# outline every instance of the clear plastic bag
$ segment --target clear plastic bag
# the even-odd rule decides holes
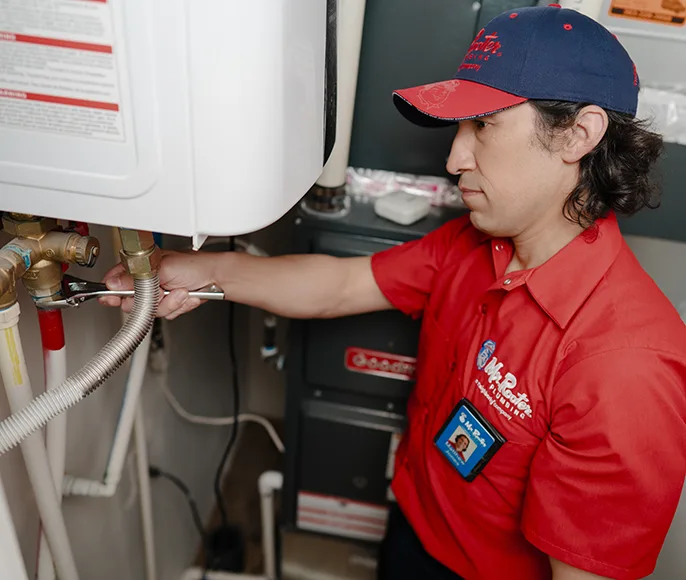
[[[357,198],[374,199],[396,191],[401,191],[427,197],[433,206],[441,206],[462,207],[460,193],[456,185],[443,177],[415,175],[381,170],[347,167],[347,188],[350,195]]]

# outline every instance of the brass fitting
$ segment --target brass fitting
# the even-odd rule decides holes
[[[16,281],[24,276],[33,263],[39,259],[39,253],[38,242],[31,240],[24,240],[16,238],[0,249],[0,300],[8,293],[14,294],[16,299]]]
[[[94,266],[98,256],[100,248],[98,240],[89,236],[84,236],[74,233],[70,233],[55,231],[51,231],[39,239],[42,257],[49,260],[89,267]]]
[[[0,250],[0,304],[9,300],[6,294],[14,295],[16,301],[16,281],[21,278],[30,295],[36,298],[44,298],[59,293],[61,289],[62,273],[61,263],[77,264],[81,266],[91,267],[95,264],[100,248],[98,240],[89,236],[82,236],[76,233],[56,231],[57,220],[19,214],[4,214],[3,225],[6,232],[17,236]]]
[[[119,234],[120,232],[121,247],[120,256],[122,262],[131,276],[138,279],[143,279],[150,278],[158,272],[161,261],[161,252],[160,248],[156,246],[152,232],[125,229],[120,227]]]
[[[62,288],[62,277],[63,273],[61,263],[56,261],[43,259],[39,261],[28,270],[21,279],[28,292],[34,299],[45,298],[59,294]]]
[[[5,294],[0,295],[0,310],[4,310],[14,305],[17,301],[17,297],[16,288],[10,292],[6,292]]]
[[[57,221],[51,218],[39,218],[32,216],[25,216],[22,214],[5,214],[2,220],[4,230],[11,235],[22,238],[27,238],[38,239],[47,233],[55,229],[57,225]]]
[[[3,310],[13,305],[17,300],[16,287],[16,281],[14,268],[14,264],[0,251],[0,309]]]

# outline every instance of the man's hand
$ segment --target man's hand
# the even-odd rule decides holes
[[[222,289],[227,300],[262,309],[282,317],[295,318],[332,318],[394,308],[379,289],[373,274],[370,257],[337,258],[325,255],[290,255],[266,258],[235,252],[216,253],[212,252],[167,252],[163,253],[159,277],[162,288],[171,292],[160,304],[157,316],[172,319],[197,307],[202,303],[199,299],[189,298],[188,293],[214,283]],[[134,283],[121,264],[109,271],[103,280],[111,290],[132,289]],[[117,307],[121,305],[126,312],[132,308],[132,299],[121,300],[115,297],[102,297],[100,303]]]
[[[171,291],[160,303],[157,316],[171,320],[198,307],[204,302],[197,298],[190,298],[187,292],[202,288],[214,282],[213,277],[216,262],[220,254],[203,252],[183,252],[163,251],[159,275],[161,288]],[[107,273],[103,280],[110,290],[128,290],[133,289],[133,280],[126,272],[123,264],[118,264]],[[125,312],[129,312],[133,305],[133,298],[127,298],[123,300],[117,297],[100,297],[100,302],[105,305],[115,307],[121,306]]]
[[[553,574],[552,575],[553,580],[609,580],[608,578],[596,575],[573,567],[551,557],[550,560]]]

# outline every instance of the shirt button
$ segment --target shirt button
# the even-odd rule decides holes
[[[512,280],[508,278],[509,279],[504,280],[503,284],[505,285],[509,285],[512,281]]]
[[[501,243],[497,243],[495,247],[496,250],[498,251],[502,251],[504,249],[504,245]]]

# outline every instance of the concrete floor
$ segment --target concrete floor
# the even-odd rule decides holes
[[[246,544],[244,573],[259,574],[263,572],[263,562],[261,544],[261,523],[259,494],[257,488],[257,480],[260,474],[267,470],[282,470],[282,457],[262,427],[256,424],[250,423],[244,425],[231,464],[231,469],[225,477],[224,496],[230,523],[242,529]],[[375,547],[337,538],[290,532],[281,534],[282,550],[282,580],[375,580]],[[280,507],[280,494],[276,494],[275,503],[278,523]],[[212,529],[219,521],[218,512],[213,518],[208,529]],[[276,431],[283,433],[283,423],[275,422]],[[196,564],[201,565],[202,557],[200,552]]]

